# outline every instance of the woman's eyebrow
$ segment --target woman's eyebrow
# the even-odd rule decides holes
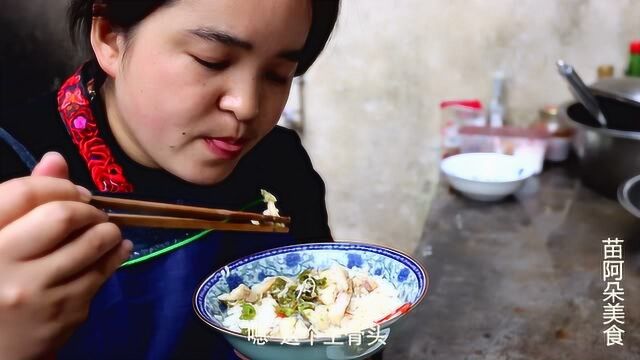
[[[235,47],[247,50],[254,50],[254,45],[248,41],[239,38],[226,32],[208,27],[199,27],[194,29],[188,30],[188,33],[202,39],[209,41],[223,44],[227,46]],[[286,60],[294,62],[299,62],[302,53],[302,49],[296,50],[287,50],[280,52],[277,56]]]
[[[228,46],[238,47],[247,50],[252,50],[254,45],[249,42],[236,37],[223,31],[207,27],[199,27],[199,28],[188,30],[189,33],[198,37],[205,40],[210,41],[221,43]]]

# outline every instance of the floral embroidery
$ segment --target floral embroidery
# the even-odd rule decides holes
[[[125,193],[133,191],[133,187],[125,177],[121,166],[117,164],[109,148],[100,136],[96,120],[90,107],[90,101],[85,95],[85,90],[81,76],[82,67],[63,84],[58,93],[58,109],[66,127],[89,169],[93,182],[100,191],[105,192]]]

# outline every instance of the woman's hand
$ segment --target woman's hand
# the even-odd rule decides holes
[[[33,172],[32,176],[8,181],[0,185],[0,353],[3,359],[41,358],[55,351],[87,317],[91,300],[101,286],[128,256],[132,246],[130,242],[122,240],[120,231],[117,226],[109,222],[105,213],[88,204],[91,193],[67,180],[67,166],[60,154],[46,154]]]

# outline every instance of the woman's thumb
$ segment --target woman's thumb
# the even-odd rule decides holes
[[[32,172],[32,176],[46,176],[59,178],[68,179],[68,167],[66,162],[62,155],[56,152],[49,152],[44,155],[40,161],[35,167]]]

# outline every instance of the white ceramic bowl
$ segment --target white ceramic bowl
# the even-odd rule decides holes
[[[496,153],[463,153],[443,159],[441,163],[441,169],[452,187],[463,194],[472,199],[483,201],[497,201],[517,191],[523,184],[526,179],[532,175],[523,163],[519,161],[517,157]]]

